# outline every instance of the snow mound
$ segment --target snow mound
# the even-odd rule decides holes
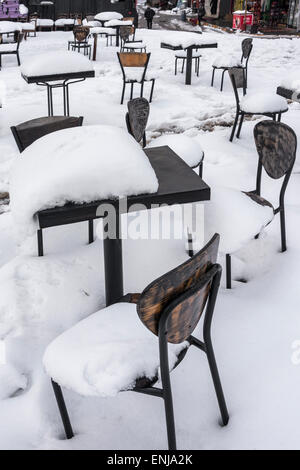
[[[252,240],[274,217],[273,209],[269,206],[264,206],[255,202],[243,192],[227,188],[217,187],[211,189],[211,201],[205,207],[205,239],[209,240],[215,232],[220,234],[220,251],[223,253],[233,253],[241,249],[244,245]]]
[[[0,24],[0,33],[4,33],[18,31],[22,31],[22,23],[15,22],[9,21],[1,21]]]
[[[96,15],[95,15],[94,19],[97,20],[104,21],[115,20],[113,19],[119,20],[123,18],[123,15],[117,12],[111,11],[107,12],[103,12]]]
[[[26,60],[21,67],[21,74],[27,77],[31,77],[53,75],[68,73],[73,73],[93,71],[93,67],[90,61],[84,56],[76,52],[66,51],[51,51],[38,55]]]
[[[287,100],[284,98],[274,93],[272,93],[259,92],[244,96],[240,101],[240,106],[241,110],[251,113],[262,113],[283,112],[287,110],[288,108]]]
[[[181,158],[185,161],[185,163],[191,167],[195,167],[202,161],[204,154],[203,150],[198,141],[190,137],[184,135],[176,134],[171,134],[169,135],[163,135],[153,140],[148,144],[147,148],[163,146],[168,146]]]
[[[35,142],[23,152],[21,158],[17,159],[12,169],[10,191],[12,213],[16,223],[27,231],[35,229],[34,218],[35,213],[43,209],[64,205],[68,202],[82,203],[125,196],[156,192],[158,188],[158,182],[154,171],[147,157],[137,142],[124,130],[112,126],[98,125],[66,129],[45,136]]]
[[[24,390],[27,385],[27,379],[24,375],[19,373],[15,368],[10,365],[0,365],[0,400],[8,398],[12,396],[19,390]]]
[[[57,383],[84,396],[100,396],[104,397],[115,396],[119,391],[132,389],[137,378],[146,377],[152,379],[157,375],[159,367],[159,355],[158,338],[146,328],[138,318],[135,304],[125,303],[118,303],[97,312],[79,323],[55,339],[47,348],[43,360],[46,371]],[[171,370],[174,366],[179,353],[188,346],[187,341],[179,344],[169,344],[169,364]]]
[[[176,32],[175,35],[172,31],[161,35],[161,42],[168,44],[174,47],[182,47],[183,49],[193,45],[199,46],[211,43],[215,41],[204,40],[201,34],[185,32]]]
[[[220,68],[224,67],[225,68],[237,67],[241,67],[241,60],[233,56],[227,56],[221,55],[215,59],[212,65],[214,66],[212,67]]]

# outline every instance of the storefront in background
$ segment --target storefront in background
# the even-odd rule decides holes
[[[299,8],[300,0],[252,0],[254,1],[246,0],[234,0],[234,11],[244,10],[245,8],[254,15],[254,24],[258,24],[268,27],[287,27],[297,28]]]

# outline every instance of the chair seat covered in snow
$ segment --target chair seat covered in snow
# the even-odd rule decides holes
[[[235,57],[231,56],[220,56],[216,58],[212,65],[213,69],[211,83],[212,87],[214,83],[215,71],[221,68],[222,72],[220,92],[223,90],[224,76],[225,72],[234,67],[238,67],[244,69],[245,81],[245,86],[247,89],[248,73],[248,63],[253,46],[253,38],[247,38],[242,41],[241,47],[242,49],[242,55],[240,60]]]
[[[240,121],[236,135],[239,139],[245,115],[254,115],[256,114],[266,116],[279,121],[281,120],[281,115],[288,111],[288,105],[286,99],[274,93],[266,92],[261,92],[251,93],[246,95],[246,77],[243,69],[234,67],[228,70],[233,89],[236,102],[236,114],[230,138],[230,142],[233,140],[238,123],[240,117]],[[238,91],[238,88],[242,88],[244,96],[240,99]]]
[[[0,44],[0,70],[2,66],[2,56],[7,55],[14,55],[16,56],[18,65],[20,66],[21,64],[19,52],[20,45],[24,37],[24,34],[19,32],[20,31],[16,31],[15,34],[15,42],[11,43],[8,43]]]
[[[284,98],[274,93],[264,92],[255,92],[245,95],[240,101],[240,108],[243,112],[253,114],[258,114],[273,113],[286,112],[288,109],[287,100]]]
[[[216,262],[219,240],[219,236],[215,235],[201,251],[181,265],[165,274],[148,285],[141,294],[129,294],[110,306],[99,311],[78,323],[57,338],[47,347],[43,360],[46,372],[50,376],[62,418],[67,438],[73,437],[73,432],[64,401],[61,386],[85,396],[111,397],[122,391],[130,390],[163,398],[165,405],[169,449],[176,450],[176,439],[170,378],[170,371],[182,361],[189,346],[193,345],[206,352],[214,382],[224,426],[228,423],[229,417],[213,352],[210,329],[221,275],[221,268]],[[191,335],[203,314],[204,318],[204,343]],[[160,377],[161,387],[153,387]]]
[[[82,23],[84,27],[85,26],[90,27],[90,28],[97,27],[101,27],[101,23],[98,21],[93,20],[89,21],[88,22],[85,18]]]
[[[3,53],[7,52],[7,53],[15,51],[15,52],[17,51],[18,43],[14,42],[10,43],[6,43],[0,44],[0,54]]]
[[[250,192],[242,192],[227,188],[213,188],[211,194],[211,201],[207,204],[205,212],[205,230],[207,239],[216,229],[221,237],[220,251],[226,255],[226,268],[227,287],[231,288],[231,254],[236,252],[257,236],[273,219],[276,214],[280,214],[281,232],[281,244],[282,252],[286,251],[286,239],[284,199],[287,186],[295,162],[297,143],[297,139],[293,130],[283,123],[266,120],[260,122],[255,126],[254,133],[255,142],[259,157],[257,170],[256,189]],[[261,186],[262,170],[263,168],[269,177],[276,180],[282,178],[282,183],[279,198],[279,206],[275,209],[272,204],[261,196]]]
[[[126,42],[123,47],[124,50],[138,50],[142,52],[142,51],[146,52],[146,47],[147,47],[146,43],[137,41],[138,42]]]
[[[193,138],[180,134],[166,134],[152,140],[150,144],[148,144],[148,148],[167,145],[179,156],[184,160],[186,164],[193,168],[199,167],[200,176],[202,176],[202,165],[204,157],[204,152],[201,146],[198,141]]]
[[[131,88],[130,99],[134,98],[133,97],[133,89],[134,83],[138,83],[141,85],[141,89],[140,96],[143,97],[144,83],[148,81],[152,81],[152,85],[150,95],[149,102],[153,101],[152,100],[153,93],[156,76],[156,74],[148,73],[148,64],[150,59],[151,53],[133,52],[121,52],[117,53],[119,61],[121,68],[123,79],[123,86],[121,98],[121,104],[123,104],[126,84],[130,84]]]
[[[37,28],[41,30],[44,29],[53,29],[54,24],[54,20],[51,19],[39,18],[37,20]]]

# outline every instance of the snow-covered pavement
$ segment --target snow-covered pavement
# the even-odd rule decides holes
[[[0,216],[0,333],[6,343],[6,357],[13,370],[0,365],[0,449],[163,449],[167,448],[163,404],[161,400],[129,392],[107,399],[83,398],[65,393],[76,435],[71,441],[65,441],[49,381],[42,371],[41,358],[46,345],[60,332],[104,305],[103,264],[102,244],[99,240],[87,247],[87,224],[48,229],[45,234],[46,257],[35,258],[35,239],[14,242],[18,231],[9,210]],[[232,290],[220,289],[213,327],[213,341],[231,419],[227,429],[218,426],[219,412],[205,356],[197,350],[190,350],[185,360],[172,374],[175,414],[179,449],[290,449],[299,447],[298,427],[299,415],[300,368],[291,361],[300,335],[299,298],[300,165],[298,156],[286,195],[286,208],[288,252],[280,254],[279,219],[275,219],[260,239],[254,240],[233,259],[233,277],[247,279],[247,283],[234,282]],[[174,75],[174,52],[160,48],[160,40],[167,33],[162,30],[138,30],[137,37],[144,39],[151,54],[149,67],[158,73],[147,131],[148,142],[165,133],[184,133],[199,140],[205,152],[203,178],[211,187],[222,186],[251,191],[255,187],[257,156],[253,136],[254,119],[245,122],[240,139],[229,142],[230,129],[235,113],[235,101],[229,78],[225,77],[225,91],[220,93],[218,75],[213,89],[210,85],[211,65],[217,56],[232,53],[240,57],[242,36],[209,31],[204,32],[203,39],[218,43],[218,49],[203,49],[199,79],[193,73],[191,86],[184,86],[184,74]],[[97,60],[94,64],[97,76],[70,88],[71,115],[84,117],[84,125],[106,124],[125,128],[126,103],[120,106],[122,75],[114,47],[105,47],[105,40],[99,38]],[[28,84],[22,79],[14,57],[3,57],[0,75],[0,91],[3,96],[3,106],[0,110],[0,192],[9,191],[10,171],[15,159],[20,158],[9,126],[47,114],[46,92],[44,88]],[[254,38],[252,54],[249,63],[249,91],[275,91],[285,76],[300,74],[300,39],[280,39]],[[138,292],[153,279],[186,259],[183,241],[149,241],[125,240],[124,248],[125,291]],[[41,33],[21,44],[21,60],[25,61],[45,51],[65,51],[72,32]],[[300,136],[300,104],[292,103],[282,119]],[[276,204],[278,184],[264,177],[262,194]],[[54,109],[61,113],[61,89],[54,93]],[[26,389],[13,397],[1,400],[13,390],[14,385]],[[146,84],[146,98],[150,91]]]

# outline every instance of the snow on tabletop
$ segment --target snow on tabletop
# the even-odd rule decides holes
[[[99,311],[85,319],[58,337],[47,347],[43,361],[47,374],[59,384],[84,396],[100,396],[104,397],[115,396],[119,391],[132,389],[137,378],[146,376],[151,379],[157,375],[159,366],[159,351],[158,338],[144,326],[138,317],[135,304],[125,303],[118,303]],[[170,370],[174,367],[177,357],[181,350],[187,347],[187,341],[179,344],[169,344],[169,362]]]
[[[66,51],[51,51],[33,57],[24,61],[21,67],[21,74],[27,77],[45,76],[69,73],[76,73],[93,71],[93,67],[90,60],[86,57],[76,52]]]
[[[198,141],[193,138],[180,134],[165,134],[151,141],[147,148],[162,146],[169,146],[185,163],[191,167],[198,165],[203,159],[203,150]]]
[[[113,19],[113,20],[106,21],[104,25],[107,27],[120,26],[129,26],[133,24],[134,23],[130,20],[122,21],[123,20]]]
[[[39,26],[43,26],[48,27],[46,26],[52,27],[54,23],[55,22],[51,19],[38,19],[37,21],[37,25]]]
[[[21,15],[27,15],[29,10],[28,9],[24,4],[20,4],[19,7],[19,11]]]
[[[203,39],[203,35],[201,34],[186,32],[176,32],[176,34],[172,33],[173,32],[168,32],[168,33],[161,35],[161,43],[164,43],[174,47],[179,47],[186,48],[193,45],[198,46],[215,43],[217,41],[206,40],[208,39]]]
[[[12,169],[10,190],[11,206],[15,222],[28,233],[30,227],[34,231],[34,214],[40,210],[57,206],[61,206],[68,202],[82,203],[112,198],[156,192],[158,188],[158,182],[154,171],[147,157],[137,142],[124,130],[113,126],[97,125],[66,129],[45,136],[35,142],[22,153],[22,158],[17,159]]]
[[[1,21],[0,24],[0,33],[12,32],[17,31],[21,31],[22,29],[22,23],[15,22],[9,21]]]
[[[112,28],[108,28],[99,26],[95,27],[90,28],[90,34],[100,34],[109,33],[113,33],[116,31]]]
[[[22,31],[35,31],[35,23],[29,23],[31,22],[27,23],[29,22],[23,23],[23,22],[21,23],[22,27]]]
[[[208,240],[216,233],[220,233],[220,252],[230,254],[236,252],[249,242],[274,218],[273,209],[268,206],[263,206],[255,202],[248,196],[240,191],[232,189],[220,187],[212,187],[211,192],[211,199],[205,207],[205,239]]]
[[[109,12],[103,12],[96,15],[95,14],[94,20],[107,21],[116,19],[120,19],[119,20],[123,18],[123,15],[117,12],[111,11]]]
[[[98,21],[87,21],[85,18],[83,21],[83,26],[96,27],[101,26],[101,23]]]
[[[291,74],[292,75],[286,76],[281,80],[280,85],[282,87],[296,92],[300,92],[300,80],[299,75],[295,75]]]
[[[243,111],[251,113],[265,113],[282,112],[287,110],[288,108],[287,100],[280,96],[275,93],[265,92],[258,92],[256,93],[252,93],[243,97],[240,101],[240,107]]]

